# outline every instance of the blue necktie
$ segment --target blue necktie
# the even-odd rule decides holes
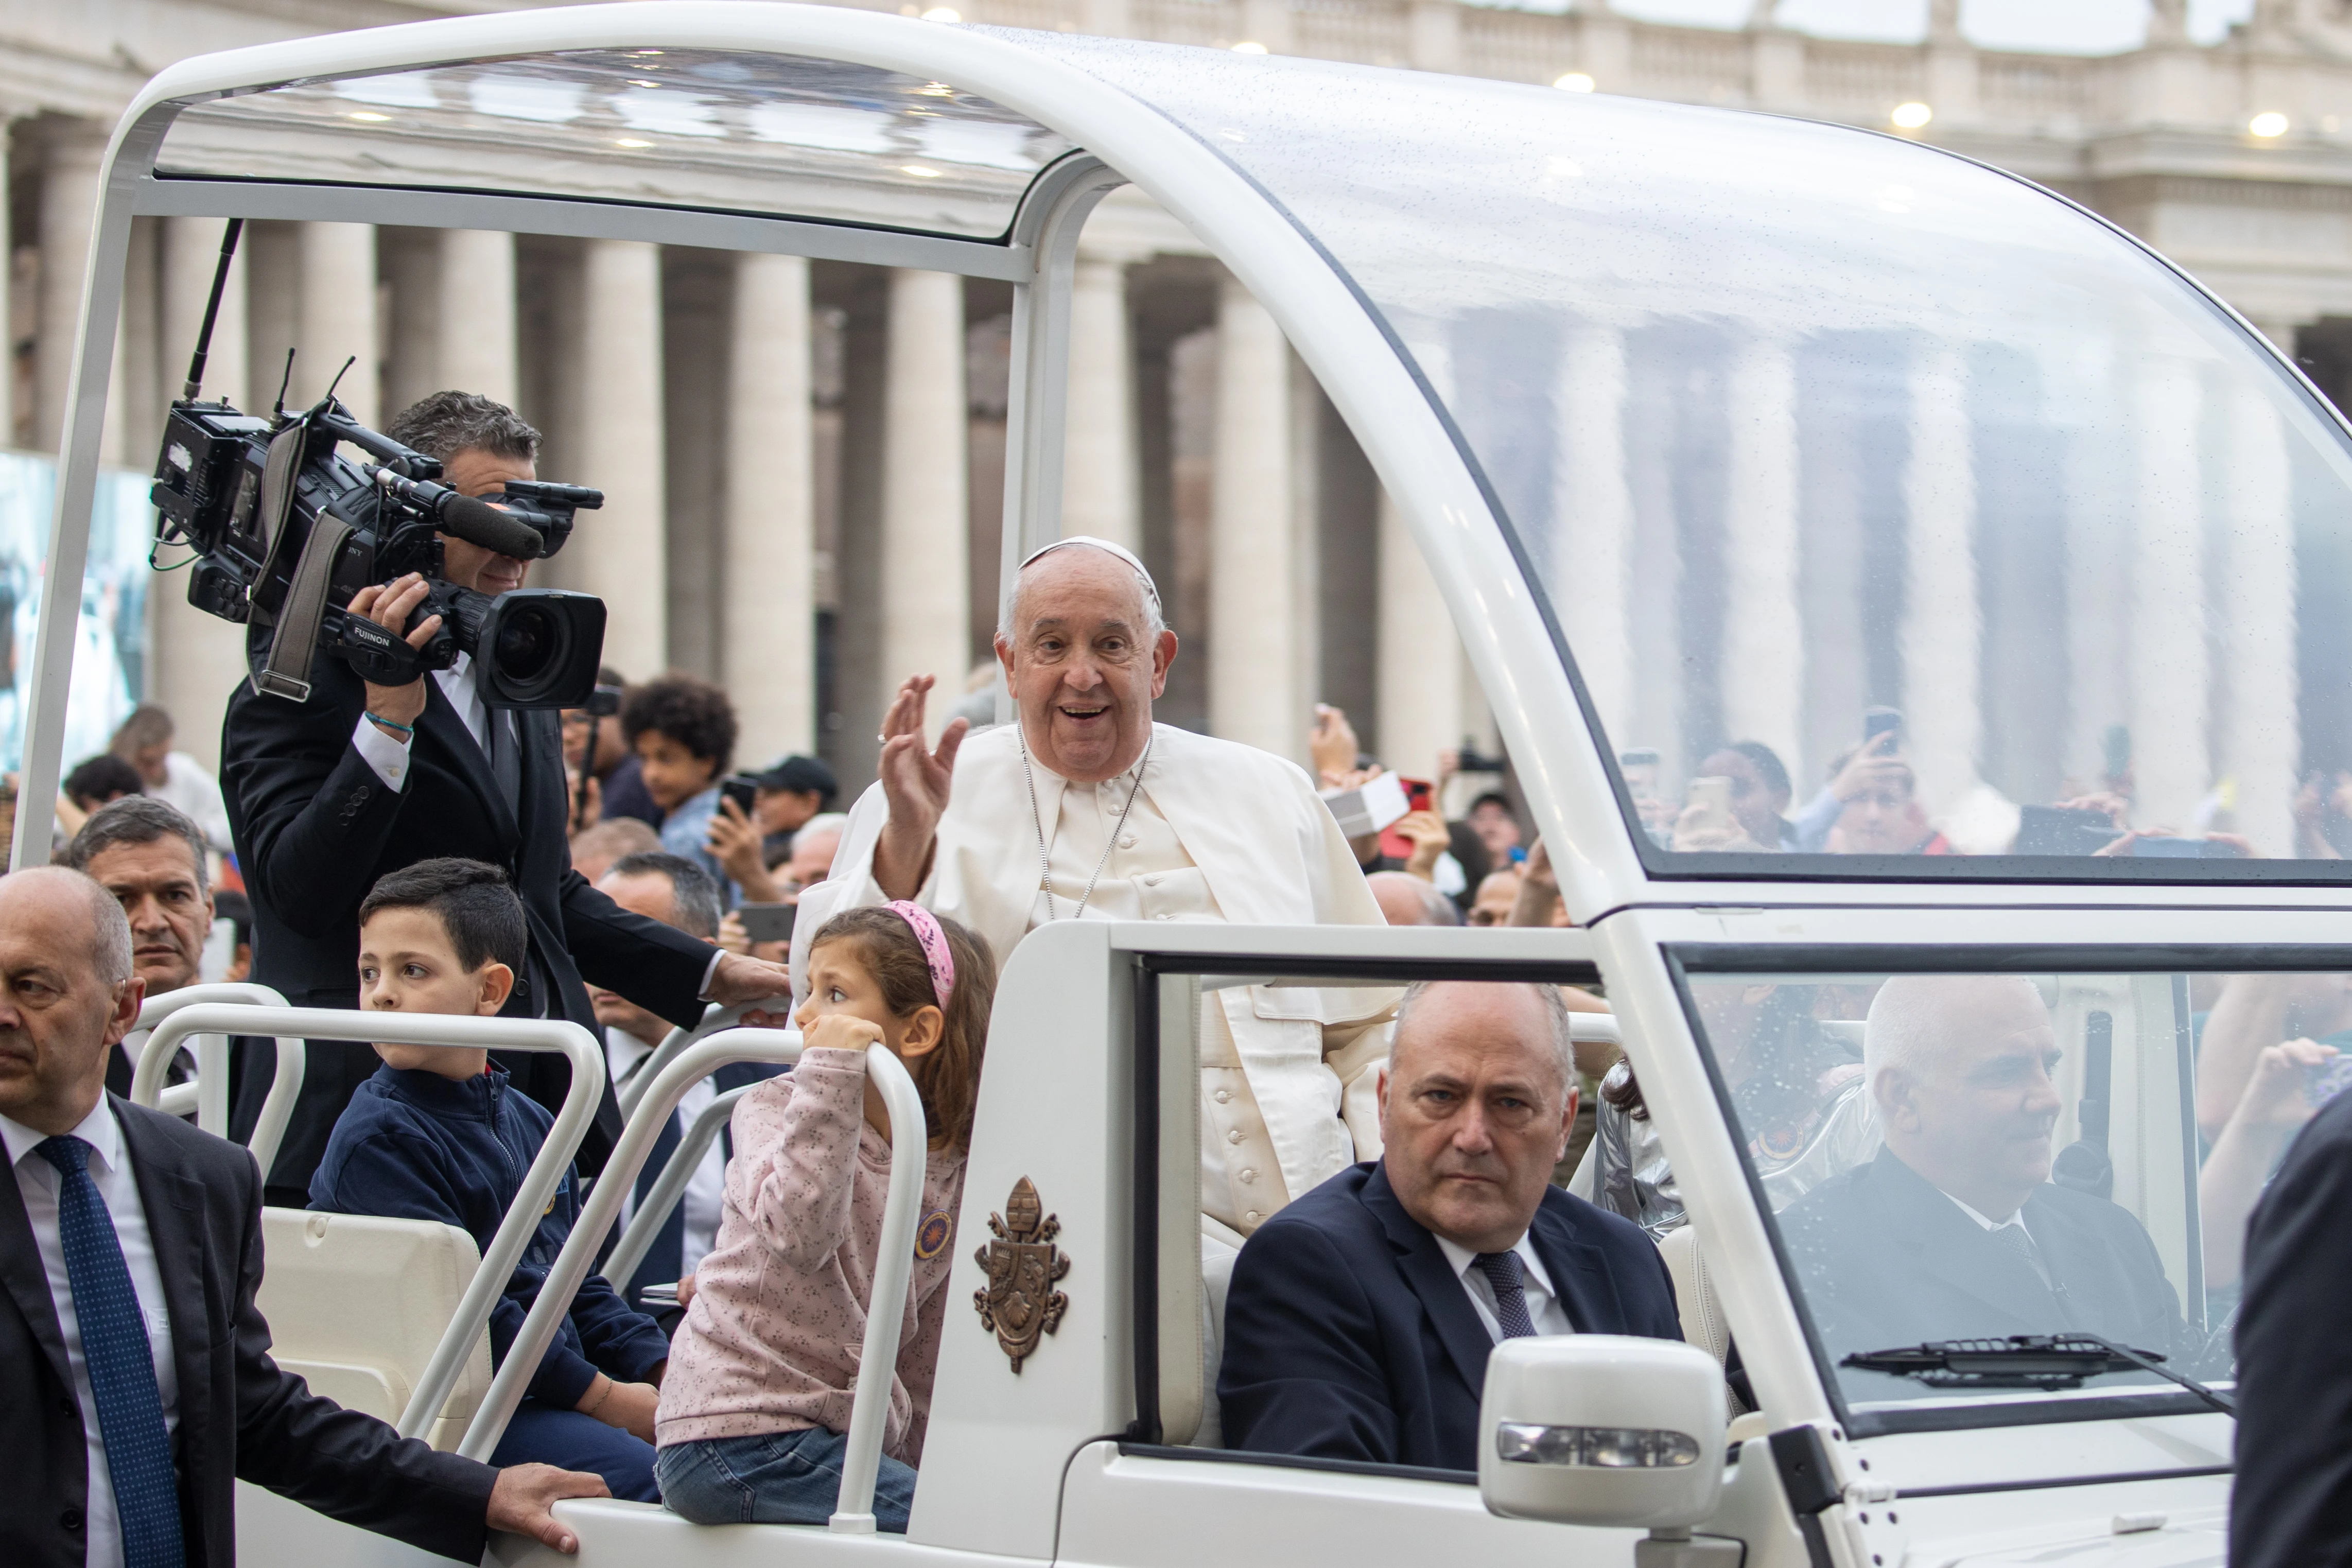
[[[1536,1334],[1524,1291],[1521,1261],[1515,1252],[1476,1254],[1473,1262],[1490,1282],[1496,1304],[1496,1317],[1505,1338],[1531,1337]]]
[[[173,1464],[144,1319],[110,1215],[87,1169],[91,1146],[77,1137],[59,1135],[42,1141],[34,1151],[55,1166],[60,1176],[58,1224],[88,1376],[91,1383],[119,1518],[125,1568],[179,1568],[184,1560],[180,1510]]]

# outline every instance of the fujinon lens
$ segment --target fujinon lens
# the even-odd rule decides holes
[[[583,707],[596,688],[606,619],[604,602],[588,595],[541,589],[518,589],[496,597],[479,626],[478,643],[483,679],[479,689],[488,706],[528,709]]]

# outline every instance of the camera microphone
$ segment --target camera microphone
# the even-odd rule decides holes
[[[506,556],[529,561],[545,554],[545,538],[539,531],[486,501],[467,497],[445,486],[427,481],[412,480],[385,469],[376,470],[378,481],[389,492],[431,510],[440,531]]]

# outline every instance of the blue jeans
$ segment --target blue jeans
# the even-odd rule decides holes
[[[745,1523],[824,1524],[837,1508],[846,1438],[820,1426],[796,1431],[667,1445],[658,1449],[656,1468],[663,1501],[674,1511],[698,1524]],[[879,1531],[902,1533],[906,1531],[918,1474],[910,1467],[881,1455],[872,1509]]]
[[[500,1467],[536,1462],[601,1475],[614,1499],[656,1503],[661,1500],[655,1478],[655,1449],[637,1436],[576,1411],[557,1409],[527,1396],[518,1407],[488,1462]]]

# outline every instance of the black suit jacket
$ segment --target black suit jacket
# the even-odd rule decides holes
[[[1476,1420],[1492,1341],[1434,1237],[1404,1211],[1379,1162],[1350,1167],[1283,1209],[1254,1234],[1236,1260],[1227,1299],[1223,1363],[1217,1382],[1226,1445],[1230,1448],[1464,1470],[1476,1468]],[[1637,1226],[1556,1188],[1548,1190],[1530,1226],[1534,1247],[1578,1331],[1682,1339],[1671,1278],[1654,1244]]]
[[[234,1480],[243,1478],[341,1520],[450,1557],[477,1561],[486,1545],[486,1511],[496,1471],[397,1436],[390,1426],[310,1394],[304,1382],[272,1363],[268,1328],[254,1306],[263,1268],[257,1173],[245,1150],[114,1097],[168,1303],[179,1392],[174,1452],[188,1568],[226,1568],[234,1563]],[[89,1480],[84,1432],[53,1300],[14,1174],[0,1183],[0,1473],[8,1479],[0,1506],[0,1560],[16,1568],[81,1568]]]
[[[2165,1357],[2185,1372],[2193,1372],[2203,1342],[2187,1328],[2151,1239],[2135,1216],[2109,1200],[2046,1184],[2035,1189],[2020,1212],[2053,1279],[2051,1284],[1888,1149],[1873,1161],[1826,1181],[1780,1216],[1783,1238],[1817,1328],[1833,1362],[1850,1352],[1901,1347],[1933,1341],[2084,1331]],[[1888,1377],[1873,1396],[1916,1397],[1927,1392],[1921,1384]],[[1878,1375],[1848,1371],[1842,1374],[1849,1388]]]
[[[2228,1560],[2233,1568],[2342,1568],[2352,1563],[2352,1335],[2347,1332],[2347,1303],[2352,1296],[2352,1095],[2339,1095],[2303,1128],[2251,1216],[2244,1258],[2242,1300],[2236,1323],[2238,1417]]]
[[[698,994],[713,950],[684,933],[620,909],[570,867],[559,715],[550,710],[516,711],[521,774],[517,810],[509,810],[485,755],[435,679],[429,679],[403,789],[389,790],[352,742],[365,706],[365,684],[340,659],[314,659],[310,697],[300,704],[240,686],[226,715],[222,774],[234,838],[255,913],[254,979],[276,988],[296,1005],[356,1007],[357,907],[381,875],[429,858],[465,857],[504,867],[526,909],[530,960],[506,1013],[569,1018],[597,1033],[583,975],[679,1026],[693,1026],[703,1014]],[[342,1106],[379,1064],[368,1046],[311,1043],[304,1089],[268,1184],[304,1193]],[[520,1087],[553,1111],[570,1081],[562,1058],[536,1054],[501,1059]],[[233,1130],[249,1134],[268,1084],[273,1048],[262,1044],[244,1064]],[[622,1123],[609,1092],[578,1158],[583,1173],[599,1171]]]

